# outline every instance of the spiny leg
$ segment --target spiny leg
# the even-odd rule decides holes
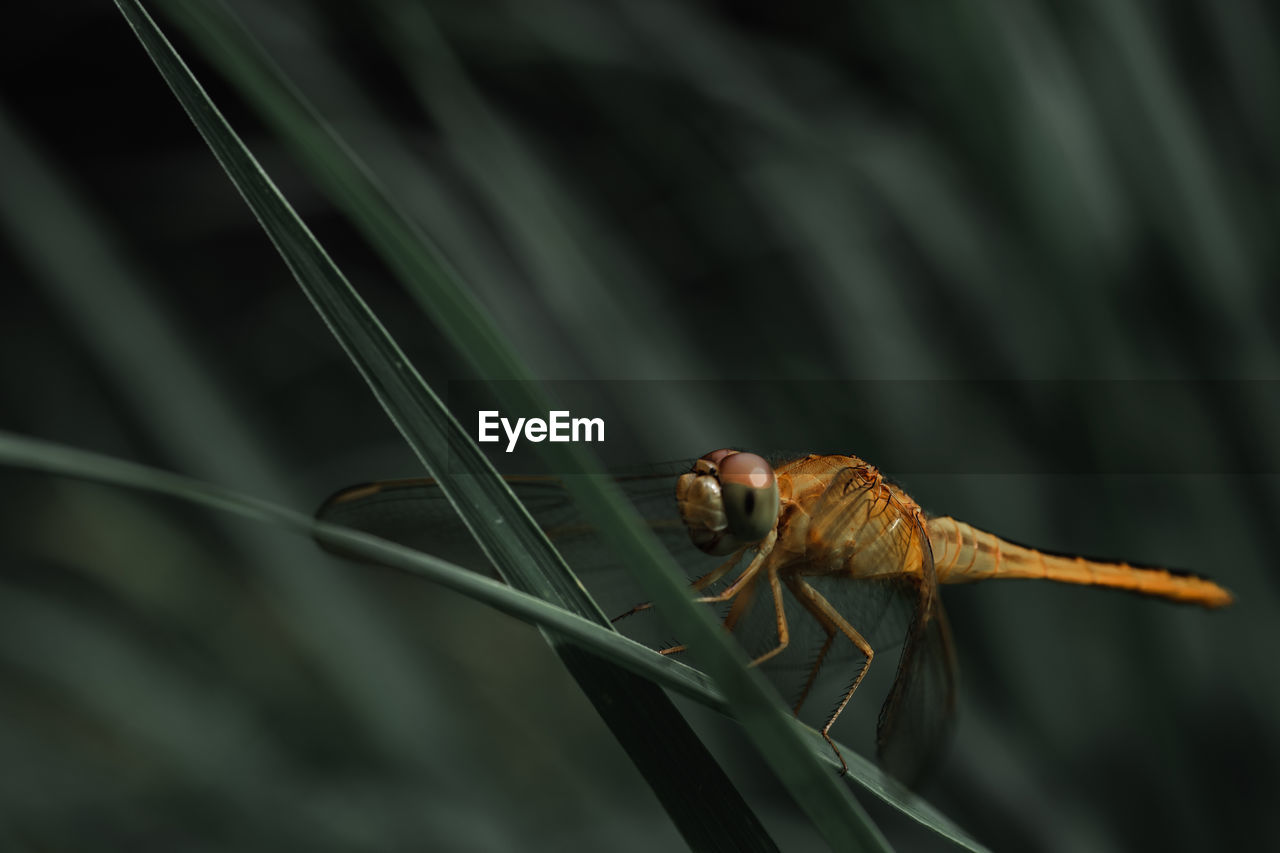
[[[747,612],[754,600],[756,589],[755,580],[760,567],[768,556],[777,535],[771,534],[760,547],[760,551],[739,577],[723,594],[696,599],[701,603],[721,603],[732,598],[733,603],[722,624],[726,631],[732,632],[740,618]],[[684,643],[660,650],[660,654],[674,654],[686,650]],[[781,609],[781,600],[775,595],[777,606]]]
[[[782,589],[777,566],[772,564],[768,571],[768,577],[772,593],[774,599],[778,645],[771,650],[753,659],[752,666],[757,666],[782,652],[789,644],[789,632],[782,595]]]
[[[755,580],[760,568],[768,558],[776,542],[777,534],[775,528],[761,543],[757,554],[734,582],[721,594],[696,599],[700,603],[722,603],[733,598],[734,602],[722,624],[726,631],[732,632],[738,621],[747,611],[754,600],[756,589]],[[664,655],[684,650],[685,646],[681,645],[663,651]],[[781,601],[777,598],[778,606],[781,607]]]
[[[752,580],[772,552],[777,540],[777,530],[775,527],[760,544],[756,555],[735,581],[721,593],[713,596],[700,597],[697,601],[701,603],[722,603],[735,597],[742,588]]]
[[[753,589],[751,582],[772,551],[777,539],[777,531],[775,527],[760,544],[756,554],[736,580],[721,594],[695,599],[700,603],[721,603],[737,596],[744,588]],[[697,584],[708,585],[716,581],[739,561],[740,557],[736,552],[732,557],[719,567],[695,581],[695,589]],[[725,627],[731,631],[738,618],[751,601],[748,596],[742,603],[736,602],[725,622]],[[658,651],[664,655],[677,653],[686,650],[684,643]],[[649,604],[638,607],[618,618],[653,606]]]
[[[793,714],[798,716],[811,690],[815,683],[826,656],[833,645],[838,632],[833,628],[829,628],[826,639],[810,669],[807,679],[793,707]]]
[[[736,552],[730,558],[711,571],[693,581],[690,586],[693,591],[700,592],[706,587],[716,582],[741,560],[741,552]],[[611,619],[611,623],[616,623],[621,620],[640,612],[652,609],[654,605],[650,602],[645,602]]]
[[[727,632],[733,632],[739,620],[748,612],[754,601],[757,591],[757,586],[753,583],[740,589],[723,621],[722,625]]]
[[[832,647],[835,639],[839,632],[835,626],[820,610],[813,606],[811,601],[797,590],[796,579],[789,576],[786,580],[788,587],[797,599],[822,627],[826,634],[826,638],[811,668],[805,684],[793,708],[793,713],[798,716],[815,682],[827,655]]]
[[[729,632],[733,631],[739,619],[747,612],[754,600],[757,588],[755,584],[751,584],[740,590],[722,624],[725,630]],[[659,650],[660,654],[668,655],[685,651],[687,647],[683,643]]]
[[[840,703],[830,716],[821,731],[822,735],[834,751],[842,766],[841,775],[848,773],[847,764],[829,733],[836,720],[844,710],[868,670],[875,652],[860,633],[850,625],[828,601],[803,579],[797,578],[795,591],[799,599],[818,609],[837,629],[849,639],[864,657],[863,666],[845,693]]]
[[[619,615],[614,617],[610,620],[611,624],[615,624],[623,619],[647,610],[652,609],[653,605],[650,601],[635,606],[629,610]]]

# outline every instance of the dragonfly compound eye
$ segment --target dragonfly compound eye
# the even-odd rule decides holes
[[[719,477],[725,514],[729,531],[736,540],[745,543],[753,543],[764,539],[776,524],[779,510],[779,492],[776,477],[770,464],[760,456],[749,453],[733,453],[718,460]]]

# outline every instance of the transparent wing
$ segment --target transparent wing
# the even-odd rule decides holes
[[[916,787],[934,771],[954,729],[957,679],[957,666],[949,625],[937,593],[931,553],[926,546],[925,572],[913,590],[917,604],[900,656],[896,676],[880,713],[877,728],[877,754],[882,766],[910,787]]]
[[[319,519],[365,531],[483,572],[492,572],[488,563],[434,479],[422,478],[376,482],[349,487],[328,498],[316,513]],[[594,530],[583,521],[560,477],[511,477],[506,480],[537,523],[544,530],[572,568],[586,583],[606,613],[620,613],[640,602],[623,569]],[[613,478],[668,550],[692,578],[711,570],[719,561],[694,547],[675,510],[675,479],[690,468],[691,463],[679,462],[652,466]]]

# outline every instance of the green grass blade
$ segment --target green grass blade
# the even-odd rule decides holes
[[[138,4],[124,0],[117,3],[161,72],[282,255],[293,274],[424,465],[440,480],[447,496],[481,546],[510,584],[605,625],[607,620],[479,450],[435,396],[245,148],[152,21]],[[555,649],[647,779],[690,844],[699,849],[775,849],[773,842],[722,770],[666,697],[657,687],[552,638]],[[444,288],[446,308],[467,329],[473,305],[461,291]],[[470,336],[470,345],[479,352],[499,352],[486,326]],[[470,474],[449,477],[449,464]],[[340,152],[336,162],[350,165],[350,158]]]
[[[527,623],[541,626],[573,640],[597,655],[721,713],[732,713],[732,708],[706,674],[637,643],[613,631],[538,598],[432,556],[362,532],[322,522],[272,502],[190,478],[91,452],[0,431],[0,464],[161,495],[286,529],[316,539],[373,563],[413,574],[475,599]],[[982,852],[984,847],[922,799],[897,784],[872,763],[846,748],[850,775],[891,806],[966,849]],[[815,758],[835,768],[836,760],[819,733],[793,719],[791,723]]]

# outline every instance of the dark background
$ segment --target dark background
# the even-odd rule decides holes
[[[1275,522],[1280,349],[1275,345],[1280,67],[1275,10],[1255,1],[1199,2],[747,4],[552,1],[535,4],[427,2],[432,31],[396,3],[232,3],[247,27],[451,259],[536,377],[583,382],[632,438],[604,454],[619,465],[698,455],[719,446],[855,453],[880,466],[927,508],[1051,550],[1105,555],[1208,573],[1238,594],[1235,607],[1215,614],[1114,593],[1018,582],[946,589],[964,679],[958,736],[928,799],[993,849],[1104,850],[1260,847],[1271,838],[1280,748]],[[0,840],[11,849],[662,849],[680,843],[655,800],[535,632],[445,591],[319,558],[310,543],[137,496],[0,471]],[[9,19],[0,38],[0,427],[145,462],[309,509],[346,483],[419,473],[414,460],[312,310],[112,5],[83,2],[51,5]],[[235,92],[160,18],[215,100],[435,388],[476,378]],[[784,849],[817,842],[729,722],[689,710]],[[867,802],[900,849],[946,846],[925,831]],[[1146,402],[1154,387],[1178,400],[1166,412]]]

